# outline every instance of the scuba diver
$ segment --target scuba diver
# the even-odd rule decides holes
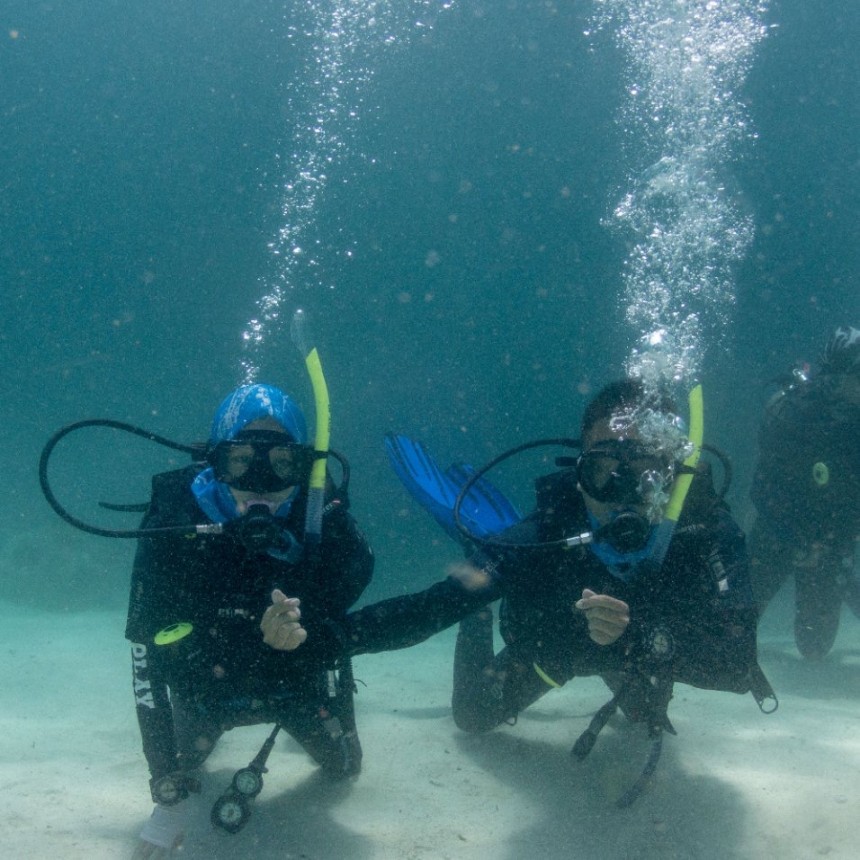
[[[225,399],[214,416],[205,462],[154,477],[152,498],[141,527],[145,530],[208,522],[225,526],[220,534],[140,537],[133,571],[126,637],[132,642],[135,700],[156,809],[141,835],[143,842],[169,849],[176,840],[176,805],[197,788],[197,773],[223,732],[237,726],[273,723],[287,731],[333,779],[358,774],[362,757],[353,714],[353,687],[348,662],[337,663],[336,639],[328,632],[363,593],[372,576],[373,556],[348,512],[344,495],[329,491],[319,546],[310,551],[304,526],[308,505],[307,485],[315,451],[306,444],[305,420],[297,405],[276,387],[256,384],[239,387]],[[215,825],[239,830],[248,811],[237,795],[212,811]],[[237,794],[255,796],[240,784],[253,774],[233,780]]]
[[[125,635],[131,643],[134,698],[155,809],[143,828],[134,857],[139,860],[170,856],[199,815],[202,765],[224,732],[239,726],[272,724],[274,728],[254,761],[238,771],[210,811],[212,824],[230,833],[238,832],[249,819],[251,802],[261,791],[266,762],[281,729],[294,738],[332,780],[358,775],[363,757],[354,719],[352,672],[335,632],[373,577],[373,553],[348,512],[348,463],[328,447],[329,419],[327,391],[316,351],[302,348],[314,388],[317,422],[314,444],[308,444],[305,417],[296,403],[278,388],[264,384],[243,385],[227,395],[216,412],[207,444],[184,446],[116,421],[82,421],[56,433],[44,449],[39,473],[47,500],[65,520],[91,533],[138,539]],[[47,482],[48,461],[56,443],[70,432],[89,425],[112,426],[192,454],[192,465],[154,476],[150,501],[145,506],[102,505],[120,510],[146,509],[140,528],[124,531],[99,528],[76,519],[60,505]],[[327,457],[339,459],[342,473],[339,486],[326,474]]]
[[[467,563],[453,566],[448,578],[424,591],[364,607],[348,616],[346,644],[350,655],[406,647],[460,620],[454,660],[452,706],[455,723],[466,732],[484,732],[508,722],[543,695],[579,675],[602,675],[613,694],[571,751],[579,759],[588,754],[604,724],[619,707],[631,720],[645,723],[653,744],[642,775],[617,803],[626,807],[640,795],[657,763],[663,731],[674,732],[666,714],[674,683],[739,693],[752,691],[763,711],[776,709],[776,699],[756,660],[756,614],[751,592],[744,537],[713,485],[708,463],[698,461],[702,432],[701,387],[694,390],[690,440],[684,434],[675,408],[665,396],[648,394],[640,380],[628,379],[608,385],[588,405],[582,422],[581,441],[546,440],[580,449],[579,456],[558,458],[560,470],[536,480],[537,509],[524,519],[483,475],[512,453],[548,442],[527,443],[477,471],[458,465],[443,473],[421,445],[399,435],[386,438],[391,461],[406,486],[448,532],[461,537],[470,554]],[[498,599],[503,650],[494,654],[492,602]]]
[[[793,575],[795,590],[794,634],[798,650],[808,660],[820,660],[829,653],[837,635],[843,601],[860,618],[860,579],[854,565],[860,525],[860,328],[838,327],[829,338],[815,374],[798,368],[766,405],[759,436],[759,457],[750,494],[758,515],[750,536],[751,570],[755,599],[762,612],[787,578]]]

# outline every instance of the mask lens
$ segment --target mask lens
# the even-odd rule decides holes
[[[645,451],[636,443],[623,441],[610,445],[603,445],[585,452],[580,456],[578,464],[578,479],[585,492],[597,501],[606,503],[637,504],[644,503],[656,482],[664,485],[671,482],[671,467],[666,461]]]
[[[217,479],[236,489],[266,492],[275,492],[305,482],[308,476],[312,460],[311,450],[305,446],[284,441],[289,438],[280,433],[261,434],[220,443],[214,450],[211,461]]]
[[[587,452],[582,455],[579,462],[579,481],[589,494],[598,499],[608,488],[614,477],[618,477],[618,472],[621,465],[621,461],[599,452]]]
[[[292,445],[279,445],[270,447],[268,454],[269,463],[272,470],[277,476],[285,480],[297,478],[304,481],[309,463],[308,450],[302,446]]]
[[[253,446],[228,443],[225,443],[218,452],[217,460],[218,466],[217,470],[219,479],[229,483],[230,479],[240,478],[246,473],[253,463],[255,452]]]

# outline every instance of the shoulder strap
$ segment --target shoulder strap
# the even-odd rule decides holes
[[[700,460],[696,467],[694,476],[688,492],[679,522],[679,526],[684,527],[708,522],[717,508],[727,508],[726,503],[721,499],[714,486],[712,465],[708,462]]]

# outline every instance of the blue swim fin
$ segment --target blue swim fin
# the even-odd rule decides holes
[[[454,505],[462,488],[475,472],[471,466],[464,464],[453,464],[444,473],[422,444],[403,435],[387,434],[385,438],[386,452],[393,469],[410,494],[424,507],[453,539],[462,542],[464,538],[456,527],[453,514]],[[460,519],[469,531],[479,537],[497,534],[520,521],[522,517],[511,502],[486,478],[481,477],[470,488],[460,507]]]

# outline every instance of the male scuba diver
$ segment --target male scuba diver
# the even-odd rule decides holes
[[[837,634],[843,602],[860,618],[860,580],[855,564],[860,525],[860,328],[840,327],[829,337],[815,374],[798,369],[766,406],[759,436],[759,457],[751,492],[758,516],[750,537],[752,582],[757,603],[762,612],[787,578],[793,575],[795,590],[794,634],[798,650],[808,660],[820,660],[830,652]]]
[[[455,723],[467,732],[483,732],[508,722],[544,694],[579,675],[602,675],[614,694],[574,747],[576,757],[586,756],[605,722],[618,707],[632,720],[644,722],[654,743],[643,775],[617,803],[626,807],[640,794],[658,759],[663,730],[673,731],[666,712],[675,682],[739,693],[753,691],[761,708],[766,699],[776,700],[756,661],[756,612],[751,593],[743,534],[714,490],[706,464],[696,465],[701,434],[693,446],[680,429],[675,407],[665,397],[648,393],[639,379],[628,379],[608,385],[588,404],[582,423],[579,457],[559,459],[561,470],[536,480],[537,507],[523,520],[482,475],[458,466],[443,473],[420,445],[402,437],[387,438],[393,463],[407,487],[450,532],[456,526],[473,552],[466,564],[456,565],[448,578],[423,592],[367,606],[348,615],[346,646],[350,655],[410,646],[462,618],[456,645],[452,704]],[[494,654],[492,602],[499,598],[503,650]],[[457,493],[456,475],[468,477]]]

